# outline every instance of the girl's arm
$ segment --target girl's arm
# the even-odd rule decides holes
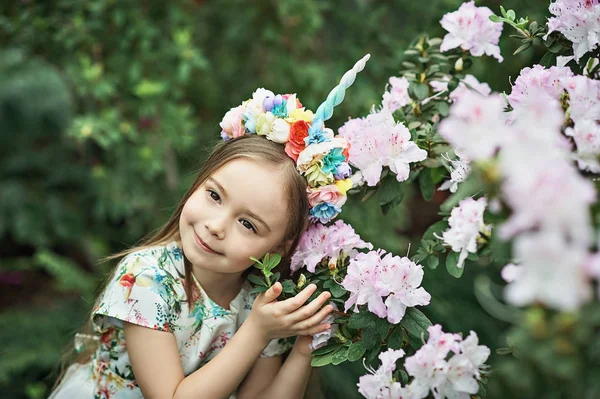
[[[280,368],[276,366],[277,362],[282,362],[277,358],[262,358],[258,360],[239,389],[238,394],[238,399],[266,399],[273,398],[302,399],[304,395],[311,372],[311,352],[309,345],[312,340],[312,336],[298,336],[290,354],[284,363]]]
[[[169,333],[125,323],[125,333],[127,348],[136,380],[145,398],[150,399],[227,398],[236,390],[270,340],[300,334],[314,334],[325,330],[330,326],[320,323],[332,309],[328,306],[318,311],[329,298],[329,293],[323,293],[308,305],[302,306],[317,288],[312,284],[295,297],[285,301],[275,301],[281,291],[281,285],[277,282],[270,290],[258,297],[248,318],[216,357],[201,368],[185,378],[174,336]]]

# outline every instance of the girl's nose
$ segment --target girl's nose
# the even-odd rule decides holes
[[[205,222],[205,226],[211,235],[218,239],[223,239],[225,235],[225,217],[218,218],[220,217],[213,217]]]

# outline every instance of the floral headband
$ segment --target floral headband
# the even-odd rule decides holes
[[[343,101],[346,89],[352,85],[358,72],[362,71],[371,55],[367,54],[350,70],[344,74],[339,84],[329,94],[326,101],[321,104],[315,113],[305,109],[295,94],[276,95],[272,92],[261,87],[253,93],[252,98],[227,112],[220,124],[222,130],[221,135],[224,141],[247,134],[256,134],[261,135],[272,141],[285,145],[285,151],[296,163],[297,169],[307,180],[311,216],[322,223],[326,223],[337,216],[346,201],[346,192],[353,186],[351,169],[348,163],[348,151],[350,146],[345,138],[335,136],[333,130],[324,127],[324,122],[332,116],[334,107]]]

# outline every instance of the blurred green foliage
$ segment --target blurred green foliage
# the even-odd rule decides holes
[[[45,398],[53,381],[52,366],[58,365],[63,348],[83,322],[98,286],[112,265],[97,265],[97,259],[129,246],[164,223],[211,144],[219,138],[219,122],[223,114],[262,85],[276,92],[296,92],[307,107],[314,110],[345,71],[367,52],[373,57],[328,125],[337,129],[349,116],[363,116],[380,100],[388,78],[399,71],[405,47],[419,33],[443,36],[438,19],[459,7],[461,0],[435,0],[425,3],[406,0],[256,0],[182,0],[175,2],[128,0],[102,0],[75,2],[68,0],[4,0],[0,6],[0,189],[0,246],[2,298],[1,334],[6,344],[0,352],[0,398]],[[435,218],[435,208],[407,189],[403,203],[387,215],[381,215],[377,200],[348,202],[343,216],[366,239],[397,254],[405,253]],[[482,342],[496,349],[504,326],[486,314],[473,295],[474,272],[468,271],[457,281],[440,268],[427,272],[424,285],[433,297],[426,316],[455,332],[478,331]],[[541,55],[525,51],[500,63],[485,58],[471,71],[495,90],[507,90],[521,68]],[[326,397],[357,397],[355,385],[363,367],[357,362],[343,368],[324,368],[322,378]],[[501,3],[543,23],[548,2],[508,0]],[[501,45],[505,57],[519,45],[504,38]],[[480,1],[497,12],[499,2]]]

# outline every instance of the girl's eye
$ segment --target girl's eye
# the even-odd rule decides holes
[[[208,190],[209,194],[211,198],[212,199],[217,202],[220,200],[220,196],[216,192],[212,190]]]
[[[253,224],[247,220],[246,219],[242,219],[240,222],[246,229],[250,230],[254,233],[258,232],[257,231]]]

